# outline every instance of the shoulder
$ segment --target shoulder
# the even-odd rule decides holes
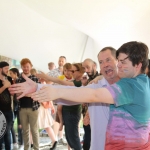
[[[145,74],[142,74],[135,77],[131,78],[123,78],[117,82],[116,83],[117,85],[122,86],[128,85],[132,86],[141,85],[143,84],[144,86],[145,82],[146,84],[149,79]]]

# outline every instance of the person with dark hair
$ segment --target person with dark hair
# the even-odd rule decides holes
[[[14,119],[13,124],[14,126],[14,122],[17,116],[18,130],[18,138],[19,148],[20,150],[22,146],[23,148],[23,144],[22,129],[18,127],[20,127],[19,111],[18,108],[18,101],[16,97],[16,95],[14,95],[13,98],[13,107]],[[19,76],[20,76],[19,71],[17,68],[12,68],[9,70],[9,74],[12,79],[13,79],[13,83],[15,83]],[[13,149],[15,149],[13,150],[18,149],[18,145],[16,141],[16,137],[14,128],[13,125],[11,129],[13,144]]]
[[[7,76],[9,69],[9,64],[7,62],[3,61],[1,61],[0,64],[0,110],[4,115],[6,119],[7,127],[5,134],[3,137],[0,137],[0,150],[2,149],[2,144],[4,140],[5,148],[7,150],[11,150],[11,142],[10,131],[13,124],[13,114],[11,106],[11,96],[8,90],[8,89],[13,82],[12,81],[11,77]]]
[[[150,59],[148,59],[148,65],[145,72],[150,79]]]
[[[10,75],[12,77],[14,84],[16,80],[20,75],[19,70],[16,68],[11,68],[9,71]]]

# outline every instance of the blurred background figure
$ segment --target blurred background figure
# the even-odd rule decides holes
[[[16,97],[16,95],[14,95],[13,98],[13,110],[14,116],[13,125],[11,129],[13,144],[13,149],[17,149],[19,148],[19,150],[23,149],[23,140],[22,129],[19,116],[19,112],[18,101]],[[18,69],[16,68],[11,68],[9,71],[9,75],[10,75],[13,81],[13,84],[15,84],[17,79],[19,78],[20,74]],[[14,123],[16,118],[17,118],[17,122],[18,136],[18,145],[16,141],[16,136],[14,128]],[[18,146],[19,143],[19,147]]]
[[[149,63],[147,68],[146,69],[145,73],[147,74],[150,79],[150,59],[148,59],[148,63]]]
[[[53,62],[49,62],[48,65],[48,67],[49,71],[54,70],[56,67],[54,63]]]
[[[30,70],[31,75],[32,75],[36,76],[37,72],[37,70],[33,68]]]

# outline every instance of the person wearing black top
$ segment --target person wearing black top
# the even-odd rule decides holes
[[[0,139],[0,150],[2,149],[2,144],[4,140],[5,148],[7,150],[11,150],[11,141],[10,132],[13,122],[13,114],[11,106],[11,96],[8,90],[8,87],[12,84],[12,80],[11,77],[7,76],[9,69],[9,64],[7,62],[3,61],[1,61],[0,64],[0,110],[4,115],[6,119],[7,124],[7,128],[5,133],[3,137],[1,138]]]

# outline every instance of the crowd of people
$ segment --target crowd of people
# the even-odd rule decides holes
[[[11,132],[14,149],[17,148],[17,142],[20,146],[19,149],[28,150],[31,146],[35,150],[39,150],[39,129],[45,129],[49,136],[52,142],[51,150],[55,150],[59,141],[63,141],[63,130],[64,130],[68,146],[68,150],[82,150],[112,150],[150,150],[150,111],[149,107],[150,103],[149,99],[150,97],[150,70],[148,56],[149,51],[147,46],[143,43],[134,41],[123,44],[118,50],[112,47],[105,47],[101,49],[97,56],[100,67],[100,72],[98,72],[96,62],[89,58],[80,63],[68,63],[65,56],[60,56],[58,62],[58,69],[53,62],[48,63],[49,73],[38,72],[34,68],[33,70],[31,61],[27,58],[22,59],[20,63],[23,72],[20,74],[16,68],[9,69],[9,64],[5,61],[0,62],[0,110],[5,116],[7,123],[7,129],[5,135],[0,140],[0,149],[2,149],[3,142],[6,150],[11,150]],[[84,132],[83,145],[81,145],[79,130],[81,115],[83,116],[83,124]],[[17,116],[18,128],[18,142],[16,141],[15,134],[13,127],[14,120]],[[12,98],[13,100],[13,108],[12,105]]]

